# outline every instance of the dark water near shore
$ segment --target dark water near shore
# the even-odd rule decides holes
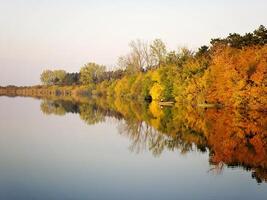
[[[191,111],[182,112],[179,108],[159,108],[154,105],[135,105],[111,100],[111,101],[77,102],[53,100],[41,100],[18,97],[14,98],[0,97],[0,199],[6,200],[13,199],[94,199],[128,199],[160,199],[201,199],[205,200],[236,199],[267,199],[267,151],[266,114],[254,112],[239,113],[228,111],[211,110],[198,113]]]

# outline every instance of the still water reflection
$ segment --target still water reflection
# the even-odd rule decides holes
[[[27,98],[14,98],[0,97],[0,126],[1,130],[0,139],[0,199],[172,199],[267,199],[267,121],[266,114],[253,111],[241,111],[221,109],[200,110],[196,108],[181,106],[167,107],[161,108],[155,101],[150,104],[127,102],[117,99],[79,99],[74,102],[70,99],[50,99],[38,100]]]

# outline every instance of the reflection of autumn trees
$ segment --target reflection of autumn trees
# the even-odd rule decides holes
[[[211,152],[210,162],[213,164],[217,164],[221,162],[225,163],[229,166],[242,166],[248,169],[252,169],[254,171],[254,174],[262,174],[260,173],[255,173],[257,171],[266,172],[267,166],[267,126],[266,128],[267,121],[266,114],[253,111],[249,111],[242,113],[236,111],[230,110],[209,110],[206,112],[206,116],[205,120],[209,127],[209,137],[207,138],[208,142]]]
[[[215,170],[222,170],[224,166],[234,167],[239,166],[252,171],[252,177],[259,182],[267,180],[267,120],[266,113],[261,113],[256,111],[221,109],[202,109],[196,108],[190,106],[186,107],[178,104],[173,107],[166,107],[162,108],[155,102],[148,104],[126,101],[120,98],[115,99],[109,98],[102,98],[94,99],[84,99],[75,103],[70,101],[50,100],[44,100],[41,104],[41,109],[44,113],[62,115],[68,112],[79,113],[81,119],[89,124],[93,124],[103,122],[107,116],[118,120],[119,133],[129,138],[131,142],[129,149],[137,153],[146,150],[150,151],[156,156],[160,155],[164,150],[174,151],[178,150],[182,153],[186,153],[190,151],[195,150],[202,152],[210,151],[210,162]]]
[[[65,115],[67,113],[79,113],[79,107],[78,105],[73,103],[72,101],[68,100],[69,101],[65,100],[65,101],[58,99],[43,99],[40,106],[42,112],[45,114]]]
[[[267,170],[263,168],[256,168],[252,169],[252,178],[257,179],[255,180],[259,183],[263,182],[267,182]]]
[[[158,155],[162,152],[164,143],[165,136],[161,134],[155,129],[147,124],[147,123],[140,121],[131,121],[133,120],[126,121],[124,120],[120,122],[119,126],[119,130],[120,134],[125,135],[131,140],[131,144],[129,148],[132,151],[139,153],[148,148],[149,150],[153,152],[154,155]]]
[[[246,164],[252,166],[259,166],[267,169],[267,137],[266,122],[267,122],[266,115],[260,114],[257,112],[251,112],[243,113],[243,115],[234,111],[228,110],[208,110],[206,116],[207,116],[206,121],[209,125],[209,132],[208,143],[213,151],[212,152],[211,162],[216,163],[222,161],[229,164],[233,165],[240,164]]]
[[[103,122],[105,119],[105,115],[101,111],[96,105],[85,104],[81,104],[79,107],[80,113],[80,118],[88,124],[95,124],[101,122]]]
[[[51,114],[61,115],[65,115],[66,111],[62,104],[60,102],[56,102],[47,100],[44,100],[41,104],[40,106],[43,113],[48,115]]]

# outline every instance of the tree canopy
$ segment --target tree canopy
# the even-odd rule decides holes
[[[81,68],[80,73],[80,80],[82,84],[87,85],[91,84],[92,83],[97,83],[101,81],[105,71],[106,67],[102,65],[99,65],[95,63],[87,63]]]

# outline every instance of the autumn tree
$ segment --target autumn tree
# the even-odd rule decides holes
[[[41,73],[40,78],[41,82],[45,85],[52,85],[54,82],[54,74],[52,70],[45,70]]]

